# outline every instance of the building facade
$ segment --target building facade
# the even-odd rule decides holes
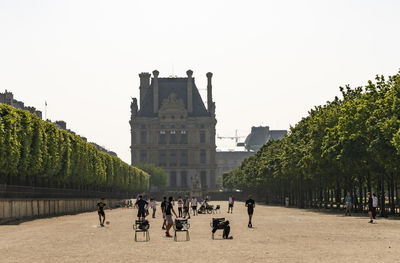
[[[149,73],[140,73],[140,93],[139,106],[136,98],[132,98],[131,109],[131,165],[142,163],[151,163],[164,169],[168,175],[168,188],[185,190],[199,187],[203,189],[216,189],[216,148],[215,137],[216,131],[215,104],[212,97],[212,73],[206,74],[208,80],[207,89],[207,109],[196,86],[192,71],[188,69],[186,78],[159,78],[159,72],[154,70],[152,79]]]
[[[21,110],[26,110],[36,115],[40,118],[42,119],[42,112],[38,110],[34,107],[29,106],[25,106],[24,102],[14,99],[14,96],[12,92],[8,92],[6,89],[4,93],[0,93],[0,103],[7,104],[16,108],[23,109]]]

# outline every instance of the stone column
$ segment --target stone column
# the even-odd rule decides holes
[[[193,78],[192,80],[193,71],[191,70],[189,70],[186,72],[188,77],[187,86],[187,105],[188,113],[192,113],[193,111],[193,86],[192,88]]]
[[[159,72],[156,70],[154,70],[153,73],[153,107],[154,113],[158,113],[159,100],[158,91],[158,78]]]
[[[207,78],[207,106],[209,113],[212,108],[213,97],[212,96],[212,77],[214,75],[210,72],[209,72],[206,74]]]

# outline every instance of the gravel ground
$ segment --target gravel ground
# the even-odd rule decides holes
[[[175,242],[170,238],[166,238],[161,228],[162,222],[159,208],[156,219],[150,219],[150,242],[134,242],[134,233],[131,227],[137,210],[124,208],[105,211],[110,224],[103,228],[98,226],[97,212],[35,220],[15,225],[0,225],[0,262],[153,262],[303,262],[400,262],[400,220],[380,219],[374,224],[368,224],[368,217],[360,216],[345,217],[341,215],[315,212],[297,209],[256,205],[252,229],[247,228],[247,213],[243,203],[236,201],[233,214],[226,214],[227,202],[214,202],[214,204],[221,204],[222,210],[220,215],[201,215],[192,217],[190,230],[191,242]],[[213,216],[224,217],[230,220],[232,240],[211,240],[211,232],[210,221]]]

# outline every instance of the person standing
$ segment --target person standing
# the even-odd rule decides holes
[[[100,224],[101,227],[104,227],[105,215],[104,209],[106,208],[106,203],[104,201],[106,200],[103,198],[101,198],[99,203],[97,203],[97,208]]]
[[[196,197],[192,197],[191,201],[191,205],[193,213],[193,216],[196,216],[197,212],[197,201]]]
[[[150,206],[152,209],[152,218],[155,218],[156,210],[157,203],[156,202],[154,198],[151,198],[150,201]]]
[[[188,219],[190,219],[189,206],[190,206],[189,201],[189,199],[187,195],[186,195],[183,201],[183,216],[184,218],[188,217]]]
[[[368,212],[370,219],[369,223],[373,223],[373,200],[370,192],[367,193],[368,199]]]
[[[248,199],[245,204],[245,206],[246,206],[248,210],[248,214],[249,218],[248,227],[251,228],[252,226],[252,218],[254,211],[255,206],[255,202],[252,198],[252,195],[250,195],[249,194]]]
[[[180,195],[178,198],[178,214],[180,218],[183,217],[183,201]]]
[[[139,195],[139,199],[136,201],[135,206],[136,207],[138,208],[138,212],[137,216],[139,220],[144,220],[146,216],[146,209],[148,209],[148,202],[143,199],[142,195]]]
[[[163,216],[163,222],[162,229],[165,230],[166,228],[165,229],[166,225],[166,213],[165,211],[167,203],[167,202],[166,198],[167,199],[164,195],[163,200],[161,204],[161,208]]]
[[[347,192],[346,200],[344,201],[346,201],[345,204],[345,216],[347,216],[347,213],[350,217],[351,215],[351,208],[352,204],[351,201],[351,197],[350,192]]]
[[[373,199],[372,208],[372,213],[373,219],[376,219],[376,210],[378,206],[378,199],[375,193],[373,193],[372,201]]]
[[[165,210],[167,226],[166,227],[166,237],[172,237],[169,232],[170,228],[173,226],[172,213],[176,216],[174,217],[178,217],[176,214],[174,209],[173,208],[173,203],[172,205],[173,197],[169,197],[168,200],[168,202],[166,204]]]
[[[233,195],[230,195],[228,201],[228,214],[229,212],[233,213],[234,199]]]

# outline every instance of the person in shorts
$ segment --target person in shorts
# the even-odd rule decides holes
[[[173,225],[172,213],[176,216],[174,217],[178,217],[173,208],[173,203],[172,205],[173,199],[173,197],[169,197],[168,200],[167,204],[166,202],[165,212],[165,216],[167,224],[166,229],[166,237],[172,237],[169,232],[169,231]]]
[[[151,198],[150,201],[150,206],[152,209],[152,218],[155,218],[157,204],[154,198]]]
[[[347,213],[350,217],[351,215],[351,208],[352,204],[351,201],[351,197],[350,192],[347,192],[347,195],[345,201],[346,199],[345,206],[345,216],[347,216]]]
[[[166,228],[166,216],[165,211],[167,203],[167,199],[164,195],[163,200],[161,203],[161,208],[163,216],[163,222],[162,229],[165,230]]]
[[[189,202],[190,203],[188,196],[186,195],[183,201],[183,216],[184,218],[188,217],[188,219],[190,219],[189,206],[190,206]]]
[[[191,205],[193,213],[193,215],[194,217],[197,213],[197,201],[196,197],[192,197],[191,201]]]
[[[97,210],[99,218],[101,228],[102,227],[104,227],[105,218],[105,214],[104,210],[106,207],[105,199],[103,198],[101,198],[99,203],[97,203]]]
[[[233,213],[234,199],[233,195],[230,195],[228,201],[228,212],[226,213]]]
[[[138,208],[138,212],[137,216],[139,220],[144,220],[147,214],[146,215],[146,210],[148,207],[148,202],[143,199],[142,195],[139,195],[139,197],[134,206]]]
[[[250,195],[249,194],[248,199],[245,204],[245,206],[246,206],[248,210],[248,214],[249,218],[248,227],[251,228],[252,226],[252,218],[254,211],[255,206],[255,202],[252,198],[252,195]]]

